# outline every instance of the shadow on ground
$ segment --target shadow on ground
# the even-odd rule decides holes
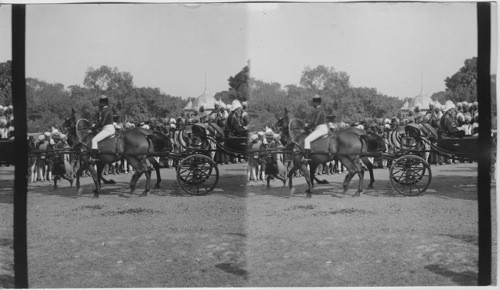
[[[451,278],[452,281],[462,286],[477,286],[477,273],[471,271],[455,272],[435,264],[430,265],[426,265],[424,268],[436,274]]]

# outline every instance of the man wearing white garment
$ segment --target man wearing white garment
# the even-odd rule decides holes
[[[321,105],[322,101],[320,95],[315,95],[312,100],[312,104],[314,108],[312,119],[308,126],[310,128],[314,128],[314,130],[305,138],[304,143],[305,154],[304,155],[304,161],[306,162],[310,161],[311,157],[311,142],[315,140],[324,135],[328,134],[328,128],[326,118],[326,113],[324,109]]]
[[[97,129],[102,129],[92,140],[91,151],[92,158],[96,158],[99,153],[98,148],[98,142],[102,141],[107,137],[115,134],[115,128],[113,124],[113,113],[109,105],[109,101],[106,95],[102,95],[99,99],[99,113],[98,120],[96,124]]]

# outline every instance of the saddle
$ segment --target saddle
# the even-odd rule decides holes
[[[119,132],[107,137],[98,143],[98,150],[101,152],[110,153],[112,152],[116,154],[122,154],[124,151],[123,140],[122,136],[124,135],[120,132]],[[110,149],[114,147],[114,150]]]

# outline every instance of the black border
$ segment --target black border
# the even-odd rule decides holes
[[[479,250],[478,277],[478,286],[491,285],[492,277],[492,256],[491,186],[491,149],[492,144],[491,133],[491,79],[490,72],[491,50],[491,2],[478,2],[477,7],[478,33],[478,61],[477,65],[478,75],[477,81],[479,118],[479,140],[481,147],[478,163],[478,245]],[[25,70],[25,34],[26,4],[12,4],[12,99],[14,111],[15,129],[15,170],[14,193],[14,262],[15,288],[28,288],[27,230],[27,173],[28,163],[26,103]]]
[[[15,127],[15,137],[14,141],[15,155],[14,206],[14,262],[15,284],[15,288],[28,288],[27,246],[27,188],[28,156],[27,131],[26,104],[25,55],[25,27],[26,5],[12,5],[12,98]]]
[[[478,244],[479,251],[478,270],[478,286],[484,286],[491,285],[492,279],[492,223],[491,192],[491,174],[490,170],[492,163],[491,149],[492,144],[491,131],[491,75],[490,71],[491,53],[491,3],[487,2],[477,3],[478,34],[477,89],[479,117],[479,137],[478,141],[480,146],[478,165]]]

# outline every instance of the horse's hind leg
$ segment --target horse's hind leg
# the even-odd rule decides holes
[[[356,169],[357,169],[352,159],[351,159],[346,156],[338,156],[339,161],[345,166],[348,172],[344,180],[343,185],[343,194],[347,193],[348,186],[351,180],[357,171]],[[358,163],[359,165],[359,160],[356,160]]]
[[[135,190],[136,184],[138,180],[142,174],[149,171],[149,170],[146,164],[145,160],[140,160],[132,156],[128,156],[127,159],[134,169],[134,173],[130,182],[130,195],[132,195]],[[146,191],[141,194],[144,195],[149,191],[149,184],[147,181],[146,186],[147,186]]]
[[[374,178],[373,169],[373,165],[367,157],[361,157],[361,159],[366,166],[369,172],[370,176],[370,182],[367,188],[369,189],[373,189]]]
[[[144,191],[142,192],[141,196],[147,196],[147,194],[150,190],[151,171],[151,169],[149,169],[144,172],[144,173],[146,177],[146,187]]]
[[[358,171],[357,173],[359,177],[359,183],[358,190],[354,195],[354,196],[358,196],[358,198],[363,191],[363,183],[364,171],[362,170]]]
[[[157,179],[156,183],[154,187],[154,189],[160,189],[161,176],[160,175],[160,166],[159,164],[154,157],[149,157],[148,159],[152,165],[156,173],[156,177]]]
[[[364,173],[363,168],[362,168],[360,163],[359,158],[355,158],[353,163],[354,165],[355,173],[357,173],[359,177],[359,180],[358,189],[354,195],[354,196],[359,197],[360,195],[363,191],[363,181]]]

